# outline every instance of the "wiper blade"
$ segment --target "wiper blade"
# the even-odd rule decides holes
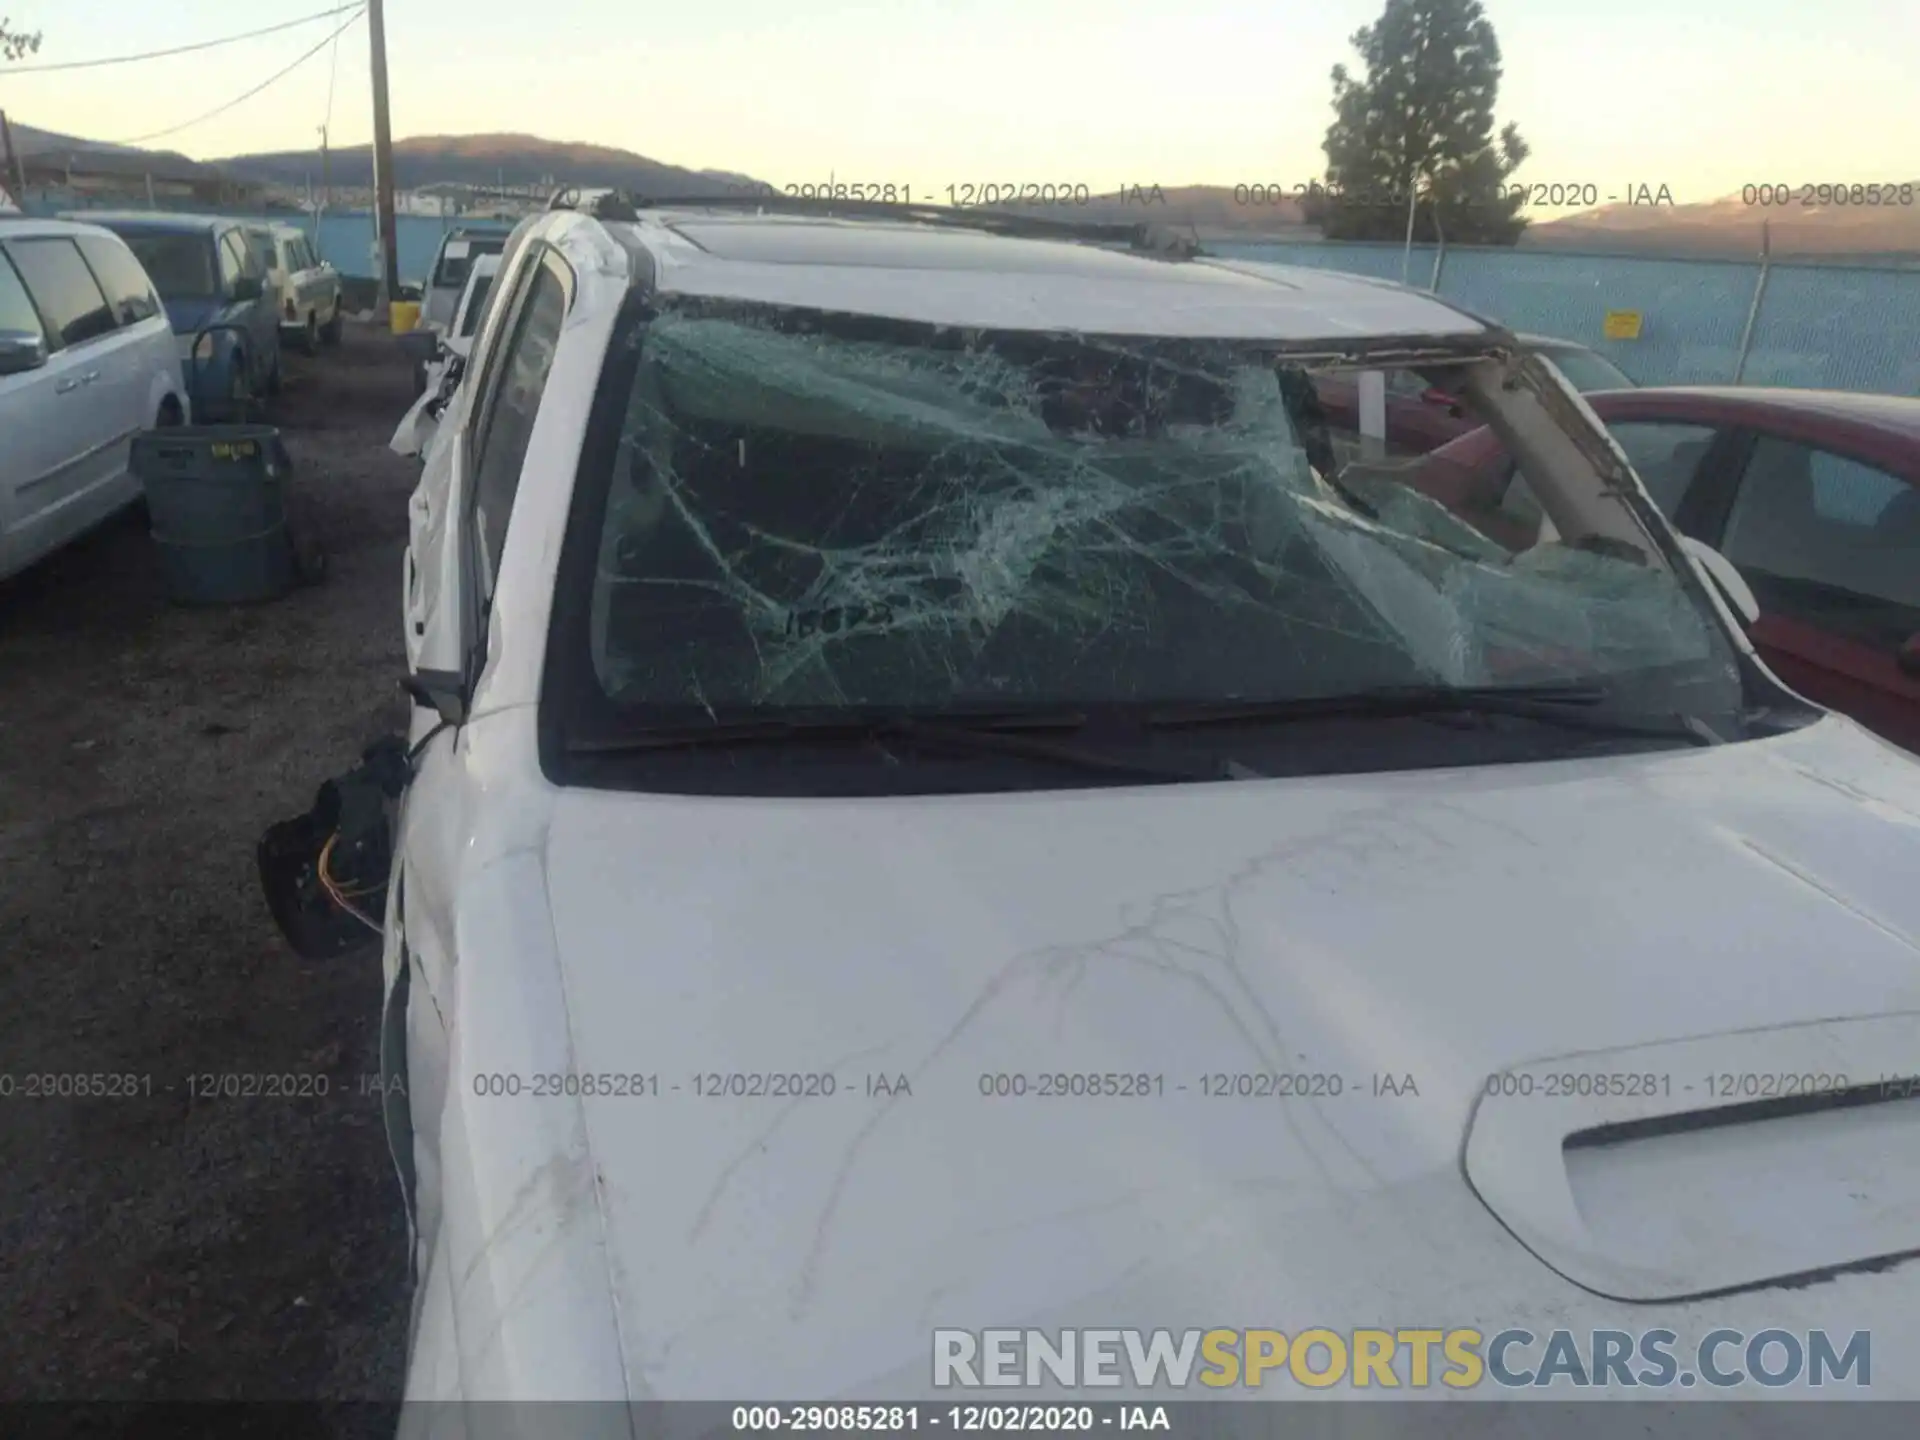
[[[1696,717],[1690,715],[1626,712],[1603,708],[1609,696],[1605,687],[1584,683],[1553,683],[1527,686],[1409,686],[1379,687],[1339,695],[1234,703],[1214,703],[1167,707],[1150,712],[1143,722],[1151,729],[1177,730],[1219,726],[1251,726],[1323,719],[1373,719],[1451,714],[1509,716],[1600,733],[1684,739],[1700,744],[1722,744],[1724,739]]]
[[[758,719],[700,721],[634,728],[607,736],[575,739],[568,748],[575,753],[630,753],[650,749],[669,750],[702,746],[805,741],[868,740],[883,730],[901,727],[957,726],[998,733],[1081,730],[1089,719],[1080,711],[1035,711],[873,712],[853,710],[780,714]]]
[[[579,739],[568,746],[570,753],[603,755],[759,745],[871,745],[883,748],[890,742],[970,754],[997,754],[1084,769],[1164,781],[1242,778],[1246,771],[1232,772],[1215,760],[1205,763],[1127,757],[1041,737],[1040,731],[1076,732],[1087,726],[1088,716],[1078,711],[1009,711],[1001,712],[788,717],[775,719],[659,727],[598,739]]]

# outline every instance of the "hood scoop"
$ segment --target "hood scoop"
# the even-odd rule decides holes
[[[1822,1276],[1920,1254],[1920,1012],[1832,1020],[1527,1062],[1489,1079],[1471,1120],[1465,1152],[1466,1176],[1479,1197],[1524,1246],[1563,1277],[1596,1294],[1624,1301],[1672,1301]]]

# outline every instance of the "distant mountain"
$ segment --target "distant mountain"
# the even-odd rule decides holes
[[[394,184],[403,190],[451,183],[479,188],[574,184],[613,187],[660,195],[714,196],[754,182],[727,172],[683,168],[617,148],[582,143],[556,142],[525,134],[482,134],[478,135],[412,137],[394,142]],[[239,178],[297,188],[320,180],[321,158],[316,150],[233,156],[212,163]],[[332,149],[327,160],[331,184],[344,188],[370,188],[374,182],[371,146]]]
[[[1520,242],[1525,247],[1589,249],[1613,252],[1752,257],[1760,253],[1764,223],[1775,257],[1920,256],[1920,179],[1911,186],[1911,204],[1803,206],[1796,191],[1782,204],[1760,205],[1735,194],[1708,202],[1673,205],[1613,204],[1530,226]]]
[[[132,173],[152,173],[158,178],[211,176],[214,172],[211,167],[191,160],[177,152],[149,150],[86,139],[10,121],[9,128],[16,151],[23,160],[33,158],[56,164],[64,157],[86,157],[95,162],[88,169]]]

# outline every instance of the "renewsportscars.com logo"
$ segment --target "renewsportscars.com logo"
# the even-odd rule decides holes
[[[1553,1387],[1686,1388],[1871,1386],[1871,1335],[1854,1330],[1842,1341],[1825,1331],[1716,1329],[1685,1345],[1673,1330],[1554,1330],[1543,1335],[1517,1327],[1490,1334],[1473,1329],[1310,1328],[1291,1333],[1268,1329],[1227,1329],[935,1330],[933,1338],[933,1384],[942,1389],[1067,1387],[1148,1389],[1398,1388]]]

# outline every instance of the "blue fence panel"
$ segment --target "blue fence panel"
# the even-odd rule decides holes
[[[375,225],[372,213],[347,212],[324,215],[320,224],[317,247],[322,257],[334,265],[342,274],[373,278],[377,272],[374,251]],[[404,282],[424,282],[438,247],[448,229],[465,222],[459,217],[400,215],[394,219],[399,273]]]
[[[1520,251],[1456,250],[1446,256],[1440,286],[1441,295],[1479,313],[1495,317],[1512,329],[1566,339],[1591,347],[1642,384],[1727,383],[1732,380],[1758,274],[1757,266],[1746,263],[1544,254]],[[1602,330],[1608,310],[1636,311],[1642,316],[1639,339],[1608,340]]]
[[[1920,396],[1920,271],[1880,270],[1776,265],[1770,274],[1743,380],[1746,384],[1814,387]]]
[[[1415,245],[1409,259],[1402,246],[1387,242],[1220,241],[1207,248],[1224,256],[1343,271],[1428,288],[1441,258],[1437,291],[1446,299],[1519,330],[1578,341],[1602,353],[1643,384],[1732,383],[1759,273],[1758,261],[1723,261],[1572,254],[1541,250],[1451,249],[1440,257],[1432,245]],[[1747,383],[1920,395],[1920,269],[1778,264],[1771,269],[1742,380]],[[374,217],[366,211],[328,213],[317,227],[316,250],[346,276],[374,277]],[[399,268],[403,281],[423,282],[444,233],[461,219],[403,214],[395,218]],[[1608,310],[1636,311],[1643,320],[1638,340],[1607,340],[1602,326]],[[87,208],[87,199],[36,196],[22,202],[30,214]],[[312,226],[303,216],[246,217]]]

